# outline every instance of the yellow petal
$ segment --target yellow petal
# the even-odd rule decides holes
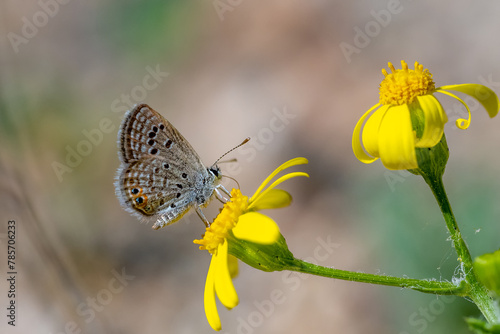
[[[287,192],[283,190],[279,189],[270,189],[269,191],[262,193],[262,196],[259,196],[258,200],[253,203],[252,209],[256,211],[265,210],[263,209],[281,208],[290,205],[292,199],[291,195]]]
[[[238,259],[232,255],[229,254],[228,259],[228,265],[230,276],[230,277],[234,279],[238,274],[239,270],[238,265]]]
[[[262,192],[257,196],[253,195],[249,202],[248,210],[252,209],[253,210],[255,208],[256,204],[260,202],[260,199],[267,195],[267,193],[271,191],[272,189],[281,183],[287,180],[295,177],[302,176],[308,177],[310,176],[306,173],[302,172],[295,172],[284,175],[272,183],[266,190]]]
[[[214,279],[216,256],[212,256],[211,262],[207,276],[204,293],[204,303],[205,313],[210,326],[217,331],[221,331],[221,324],[216,305],[214,283]]]
[[[215,287],[215,291],[219,299],[223,305],[229,309],[233,308],[238,305],[239,300],[231,278],[228,266],[228,242],[224,241],[223,243],[219,245],[215,261],[214,283]]]
[[[380,102],[369,109],[360,119],[357,123],[354,129],[352,139],[352,145],[353,151],[357,159],[364,163],[371,163],[379,158],[377,157],[373,157],[368,155],[363,148],[363,146],[361,143],[361,136],[360,136],[363,125],[365,121],[370,115],[372,111],[380,106]]]
[[[413,169],[418,167],[415,150],[415,137],[412,126],[408,105],[401,105],[397,106],[392,106],[387,111],[380,126],[379,135],[380,157],[385,167],[391,170]]]
[[[416,147],[434,147],[441,139],[444,132],[444,126],[448,119],[444,110],[438,100],[433,95],[424,95],[416,97],[418,101],[417,107],[419,105],[423,112],[424,116],[424,130],[421,138],[416,140]]]
[[[379,133],[380,125],[386,112],[391,106],[383,105],[371,115],[371,116],[366,122],[362,132],[362,139],[363,145],[366,151],[371,155],[375,157],[380,157],[379,150]]]
[[[468,119],[464,119],[460,118],[456,120],[456,126],[461,129],[467,129],[470,124],[471,120],[471,113],[470,109],[466,103],[460,98],[454,94],[450,92],[443,90],[440,89],[435,91],[449,96],[459,101],[466,109],[468,113]]]
[[[254,212],[249,212],[240,216],[237,224],[232,231],[235,237],[239,239],[261,244],[271,244],[277,241],[280,235],[280,231],[278,225],[269,217],[260,213]]]
[[[492,90],[485,86],[478,84],[460,84],[458,85],[449,85],[440,87],[436,90],[451,90],[460,92],[468,95],[474,98],[481,103],[488,113],[490,117],[494,117],[498,113],[500,106],[499,100],[496,94]]]
[[[270,181],[273,178],[281,171],[285,169],[289,168],[293,166],[303,164],[307,164],[308,162],[309,161],[305,158],[299,157],[300,158],[295,158],[288,161],[284,163],[273,171],[264,181],[259,187],[250,200],[251,201],[255,198]]]

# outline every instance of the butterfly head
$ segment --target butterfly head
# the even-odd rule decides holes
[[[213,166],[207,169],[208,170],[210,174],[214,175],[215,179],[216,180],[220,180],[222,177],[221,171],[219,167],[217,165],[213,165]]]

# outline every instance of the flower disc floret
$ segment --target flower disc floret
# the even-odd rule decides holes
[[[422,65],[415,61],[415,70],[408,69],[408,65],[405,61],[401,61],[402,69],[396,70],[391,62],[388,63],[388,67],[391,69],[392,73],[388,73],[385,69],[382,69],[385,78],[380,85],[380,103],[384,105],[397,105],[410,104],[414,101],[416,97],[432,93],[435,89],[435,84],[432,79],[432,75],[428,69],[424,69]]]
[[[216,254],[219,245],[223,243],[228,236],[230,231],[236,226],[239,218],[248,207],[248,197],[243,195],[239,189],[233,189],[231,192],[231,201],[225,203],[220,213],[211,225],[206,230],[201,240],[194,240],[194,243],[199,244],[201,250],[207,250],[212,254]]]

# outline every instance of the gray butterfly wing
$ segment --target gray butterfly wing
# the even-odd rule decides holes
[[[119,175],[116,184],[116,190],[122,206],[129,212],[144,220],[144,218],[154,220],[161,219],[167,224],[173,223],[179,219],[190,209],[193,204],[189,189],[193,188],[193,182],[186,177],[180,179],[173,170],[181,167],[175,160],[168,163],[163,159],[159,158],[148,158],[138,161],[134,161],[130,165],[122,167],[119,171]]]
[[[213,193],[213,175],[210,175],[191,145],[184,138],[168,121],[147,105],[142,104],[136,106],[126,114],[119,133],[119,155],[123,165],[119,168],[115,186],[117,195],[123,207],[140,218],[148,220],[157,220],[153,228],[158,228],[177,221],[192,207],[209,199],[199,198]]]
[[[118,135],[119,139],[119,157],[122,162],[127,163],[149,157],[160,156],[167,159],[174,159],[191,164],[194,169],[205,168],[196,152],[185,138],[181,135],[177,129],[160,114],[145,104],[138,104],[133,109],[126,113]]]

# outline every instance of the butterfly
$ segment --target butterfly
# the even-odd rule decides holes
[[[214,194],[223,202],[227,201],[223,194],[231,195],[219,182],[222,176],[220,169],[216,164],[220,159],[210,167],[206,167],[202,162],[199,156],[189,143],[170,122],[146,104],[138,104],[126,113],[118,133],[118,153],[121,163],[115,179],[115,192],[122,206],[125,210],[143,220],[154,221],[152,228],[157,229],[177,221],[193,207],[206,226],[210,226],[201,209],[207,205]],[[238,147],[250,139],[248,138]]]

